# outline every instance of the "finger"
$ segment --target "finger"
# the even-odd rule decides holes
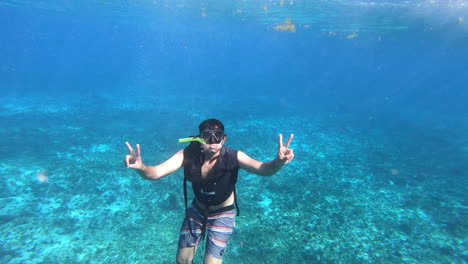
[[[138,143],[136,146],[137,150],[137,154],[136,152],[137,156],[140,156],[141,151],[140,150],[140,146]]]
[[[125,164],[128,168],[130,165],[130,160],[132,156],[130,155],[126,155],[125,158]]]
[[[128,149],[129,153],[132,153],[130,154],[134,153],[134,151],[132,147],[129,143],[130,142],[125,142],[126,145]]]
[[[289,146],[294,136],[295,135],[291,134],[288,140],[285,145],[286,148],[289,148]]]
[[[291,161],[293,160],[294,156],[294,154],[290,154],[292,155],[287,155],[287,158],[285,159],[287,159],[285,163],[286,164],[287,164]]]
[[[278,139],[278,143],[280,149],[283,145],[282,140],[282,134],[279,134]]]

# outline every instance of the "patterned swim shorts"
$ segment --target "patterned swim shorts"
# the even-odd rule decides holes
[[[205,252],[215,258],[222,259],[229,240],[235,226],[235,212],[234,205],[224,207],[212,212],[205,212],[198,207],[194,201],[187,211],[187,215],[184,219],[181,229],[178,245],[179,248],[189,247],[193,247],[198,245],[202,237],[203,231],[207,234],[206,239]]]

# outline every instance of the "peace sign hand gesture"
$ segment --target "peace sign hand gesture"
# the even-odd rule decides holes
[[[124,162],[127,167],[127,168],[140,169],[140,170],[144,168],[145,166],[142,161],[141,157],[140,146],[139,144],[136,144],[136,149],[137,151],[135,152],[129,142],[125,142],[129,152],[129,155],[126,155],[125,158]]]
[[[294,155],[293,150],[289,148],[289,146],[294,136],[293,134],[290,135],[288,140],[285,145],[283,145],[283,141],[282,134],[279,134],[278,141],[279,145],[278,152],[278,159],[280,160],[285,164],[289,163],[294,157]]]

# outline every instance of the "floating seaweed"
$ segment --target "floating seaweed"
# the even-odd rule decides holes
[[[275,30],[283,32],[296,32],[296,28],[295,24],[292,23],[290,18],[287,18],[283,24],[278,25],[274,27]]]

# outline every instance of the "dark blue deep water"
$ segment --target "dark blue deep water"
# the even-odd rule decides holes
[[[276,158],[278,133],[295,135],[290,147],[294,149],[295,159],[272,177],[260,177],[241,170],[237,187],[238,201],[242,212],[222,263],[468,263],[468,0],[414,1],[327,0],[289,1],[195,1],[1,0],[0,8],[0,263],[174,263],[180,226],[184,215],[182,183],[182,170],[158,181],[145,181],[121,163],[127,152],[124,141],[141,144],[143,161],[150,165],[159,164],[184,147],[177,139],[196,134],[198,124],[208,118],[218,118],[224,123],[229,137],[226,144],[264,162]],[[202,264],[202,246],[195,260]]]

